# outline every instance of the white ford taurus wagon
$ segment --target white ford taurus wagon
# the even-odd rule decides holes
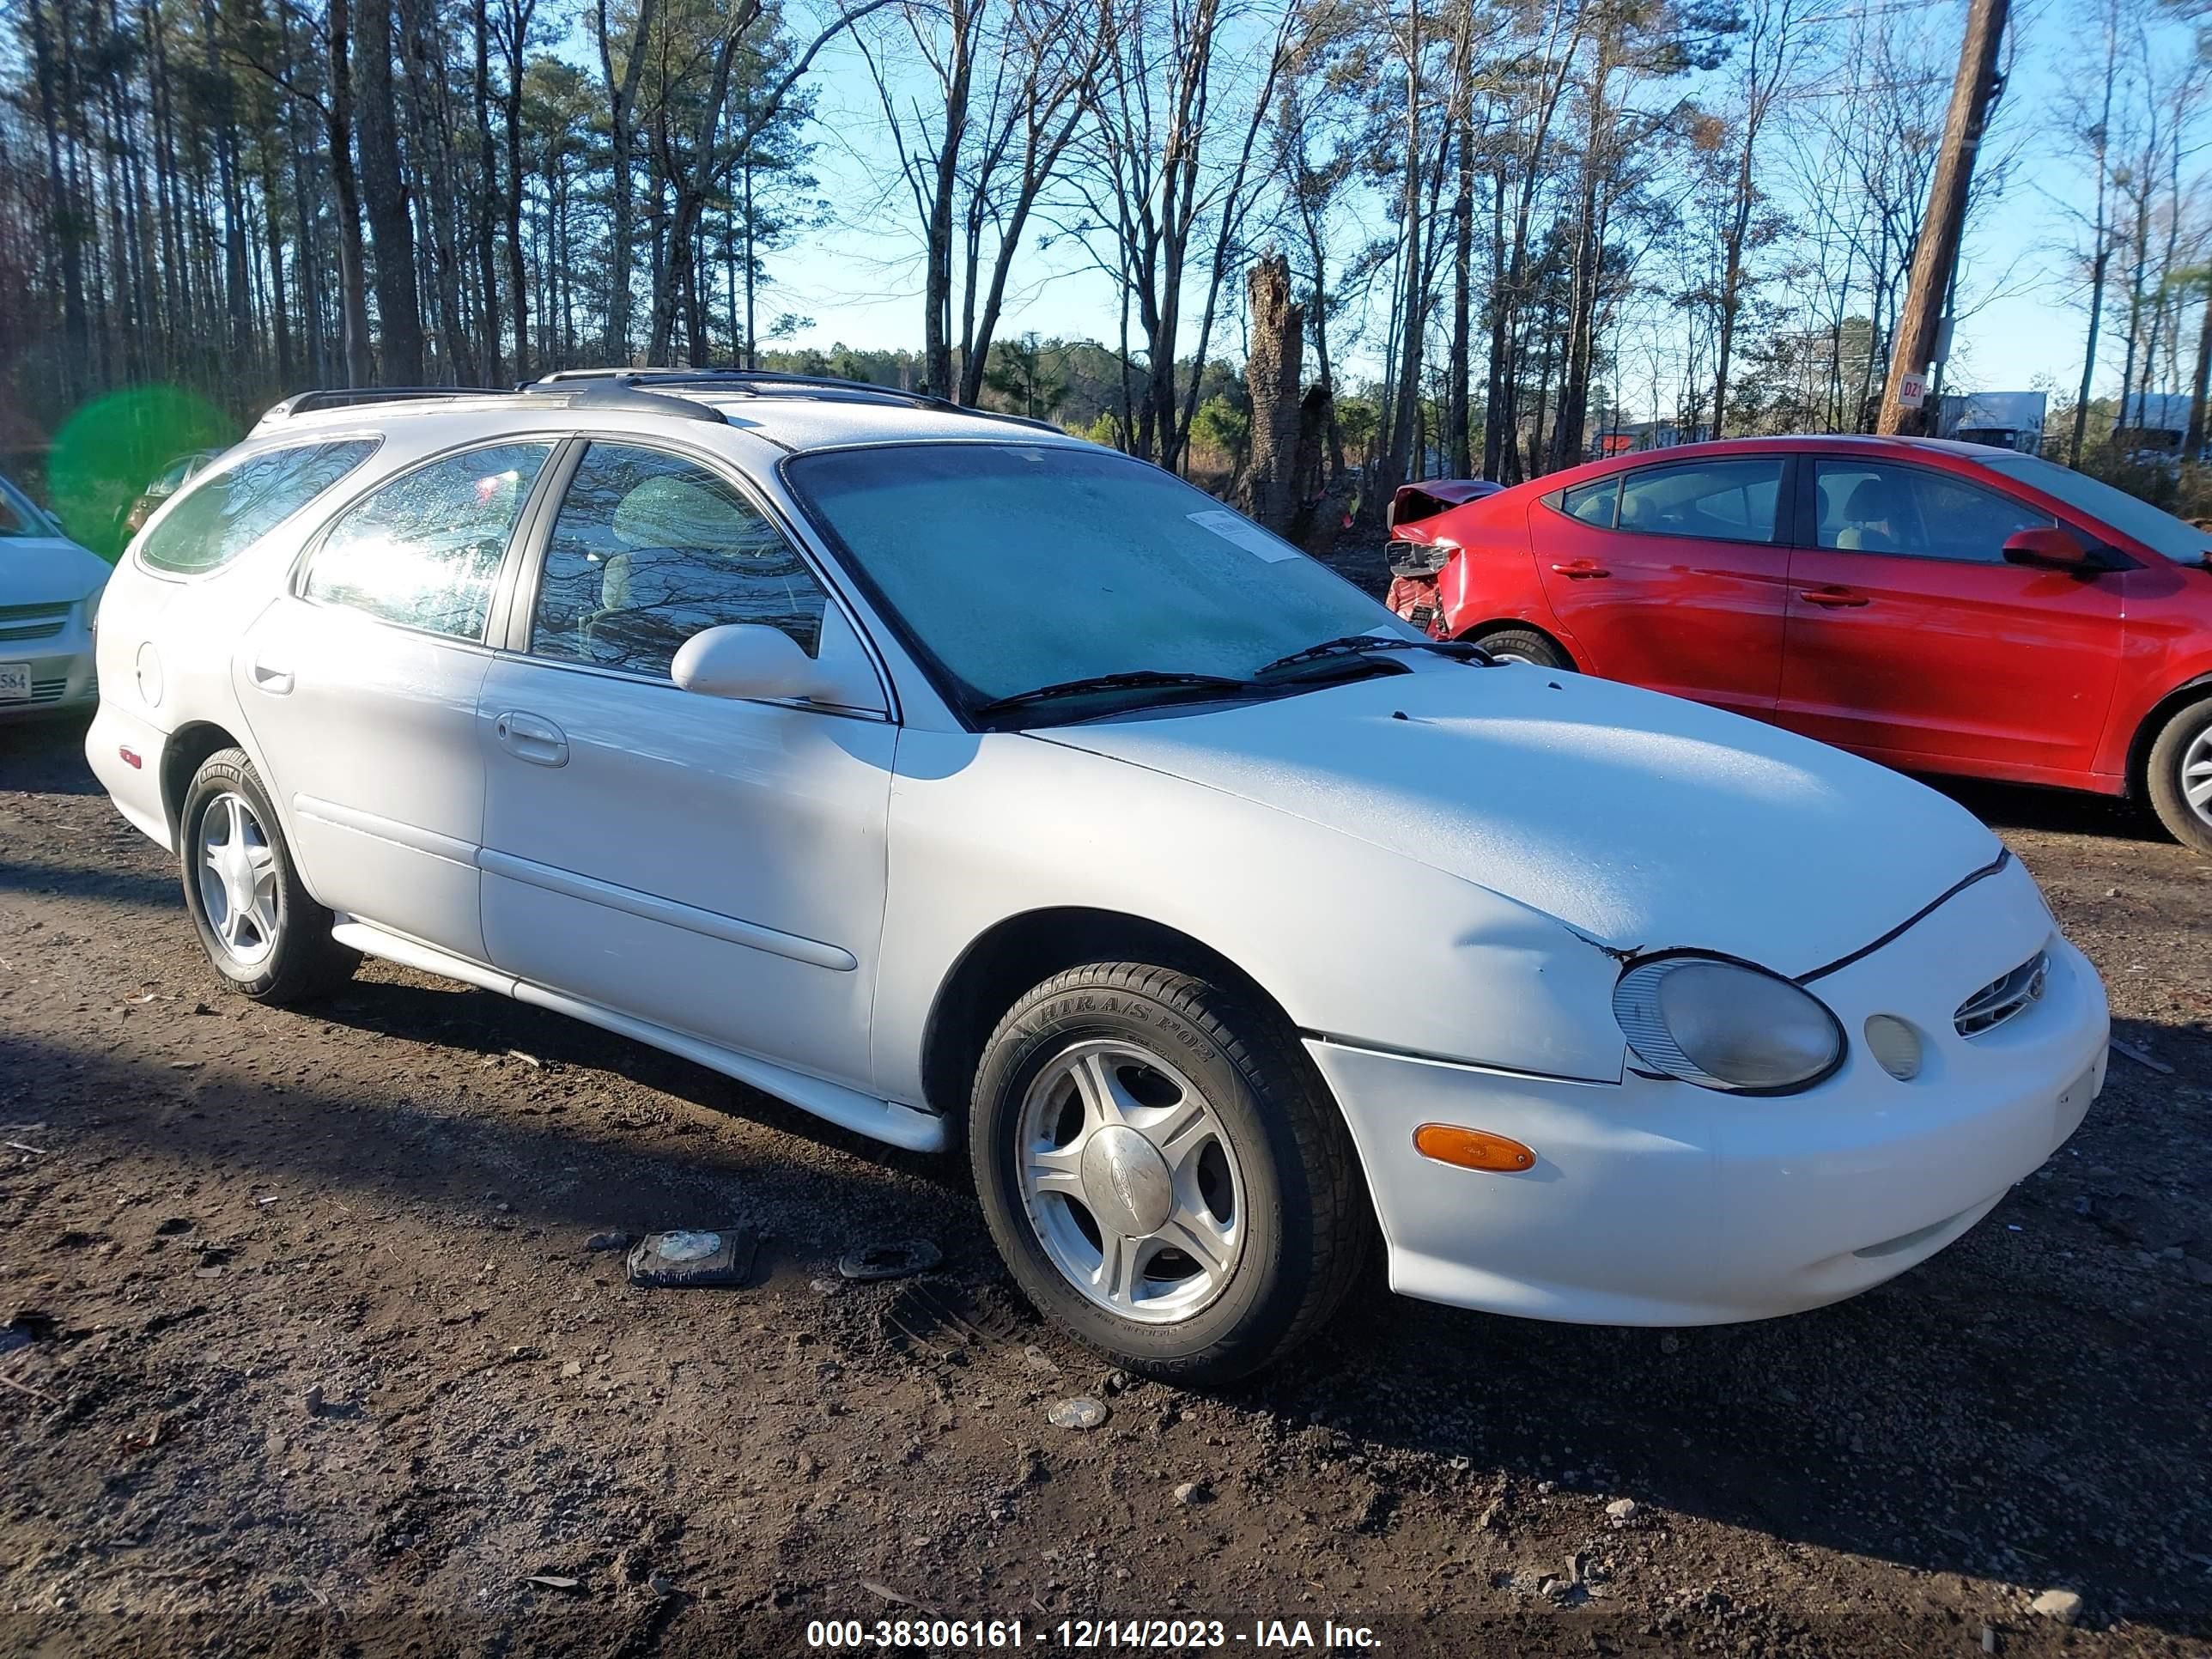
[[[967,1148],[994,1239],[1036,1305],[1119,1364],[1194,1382],[1249,1371],[1320,1325],[1378,1245],[1399,1291],[1471,1308],[1574,1322],[1677,1324],[1759,1318],[1825,1304],[1884,1281],[1959,1238],[2073,1131],[2104,1080],[2104,989],[2018,864],[1968,813],[1914,782],[1826,747],[1699,706],[1430,641],[1294,549],[1160,471],[1042,428],[879,388],[782,376],[662,371],[559,377],[515,394],[309,393],[281,406],[149,522],[111,582],[100,618],[92,765],[126,817],[179,856],[185,901],[215,969],[240,993],[281,1003],[327,990],[366,952],[512,995],[684,1054],[843,1126],[908,1149]]]

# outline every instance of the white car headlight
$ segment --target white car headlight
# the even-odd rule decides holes
[[[1613,997],[1615,1015],[1635,1054],[1665,1075],[1709,1088],[1737,1093],[1774,1094],[1802,1091],[1830,1074],[1843,1060],[1845,1040],[1842,1027],[1824,1003],[1793,982],[1762,969],[1707,956],[1677,954],[1639,962],[1620,978]]]

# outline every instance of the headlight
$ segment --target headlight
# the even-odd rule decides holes
[[[1808,1087],[1832,1073],[1843,1059],[1845,1040],[1840,1024],[1824,1004],[1798,986],[1765,970],[1709,957],[1679,954],[1641,962],[1620,977],[1613,997],[1615,1015],[1635,1054],[1666,1076],[1724,1091],[1760,1094],[1791,1092]]]
[[[101,586],[92,591],[83,601],[87,629],[96,629],[98,616],[104,592],[104,582]]]

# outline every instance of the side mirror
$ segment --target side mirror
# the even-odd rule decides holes
[[[880,708],[881,699],[871,673],[865,687],[851,673],[829,661],[808,657],[797,643],[779,629],[762,624],[728,624],[708,629],[686,640],[672,662],[672,678],[680,689],[706,696],[739,700],[801,699],[850,708]]]
[[[2002,551],[2006,562],[2018,565],[2075,573],[2092,573],[2106,568],[2070,531],[2057,526],[2032,526],[2016,532],[2004,542]]]

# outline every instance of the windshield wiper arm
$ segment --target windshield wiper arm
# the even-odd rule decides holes
[[[1424,639],[1414,640],[1385,635],[1362,635],[1337,637],[1278,658],[1257,670],[1255,678],[1261,680],[1296,665],[1331,657],[1363,654],[1373,651],[1405,651],[1420,649],[1436,651],[1461,660],[1487,662],[1491,659],[1480,647],[1466,642]]]
[[[975,714],[988,714],[1014,708],[1094,692],[1128,689],[1157,688],[1178,689],[1188,688],[1244,691],[1251,690],[1250,681],[1219,675],[1173,671],[1135,670],[1085,677],[1049,684],[990,700],[972,710]]]

